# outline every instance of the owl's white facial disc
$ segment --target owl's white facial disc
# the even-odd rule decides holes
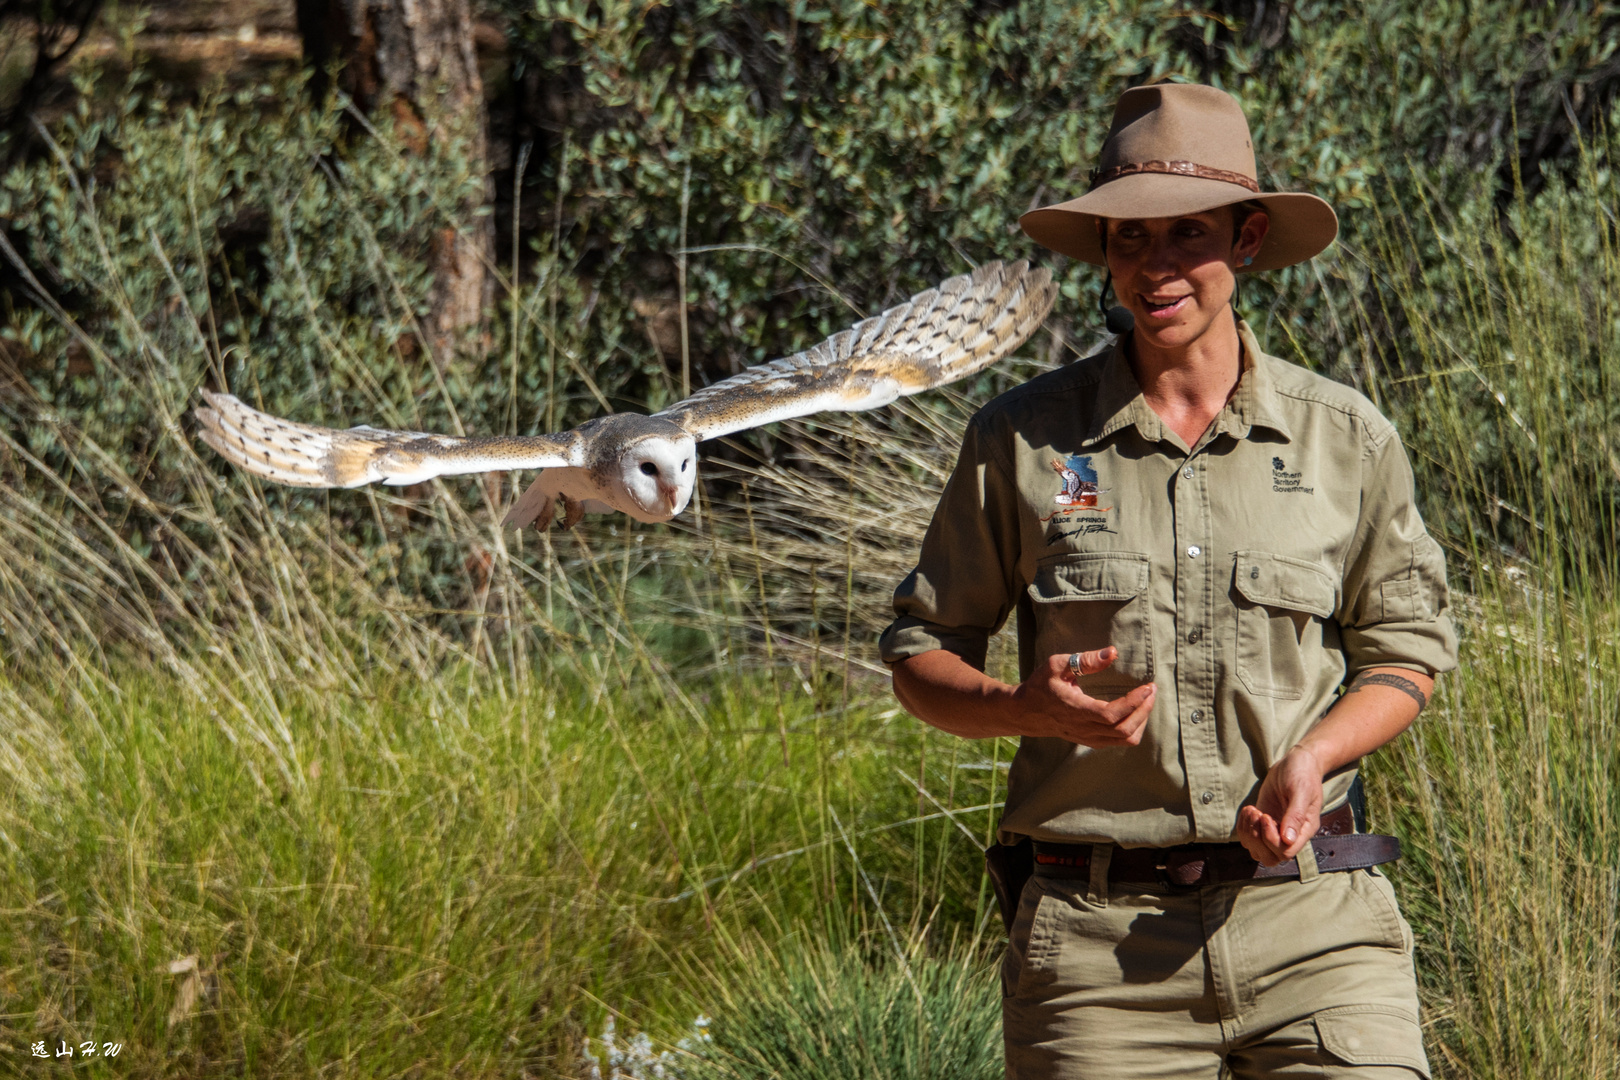
[[[640,440],[627,447],[620,460],[622,482],[631,505],[622,508],[631,516],[643,522],[668,521],[686,508],[693,490],[697,465],[695,442],[690,436],[674,439],[655,434]]]

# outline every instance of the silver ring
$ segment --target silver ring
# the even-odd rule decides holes
[[[1071,675],[1077,678],[1082,674],[1081,661],[1081,655],[1078,651],[1070,654],[1068,661],[1068,668]]]

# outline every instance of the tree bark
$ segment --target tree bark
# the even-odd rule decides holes
[[[435,230],[431,250],[433,285],[424,333],[436,363],[446,366],[464,337],[484,338],[484,314],[492,295],[493,283],[485,271],[493,254],[493,221],[477,213],[494,197],[488,162],[486,102],[474,44],[474,29],[469,0],[298,0],[298,19],[308,61],[316,68],[315,91],[324,94],[327,63],[336,58],[342,65],[338,81],[360,109],[373,115],[386,110],[412,150],[422,154],[428,146],[459,139],[472,169],[484,182],[457,208],[459,220]]]
[[[72,52],[82,43],[103,6],[103,0],[58,0],[54,4],[33,0],[0,0],[0,26],[5,28],[5,38],[0,41],[0,71],[11,67],[13,75],[28,72],[21,80],[8,79],[7,93],[0,100],[0,130],[15,134],[26,130],[36,109],[54,95],[60,97],[66,80],[59,76]],[[14,138],[7,147],[7,159],[26,143]],[[9,164],[9,160],[0,160],[0,167]]]

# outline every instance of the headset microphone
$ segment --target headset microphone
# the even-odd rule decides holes
[[[1109,333],[1119,337],[1130,332],[1134,327],[1134,315],[1122,305],[1108,306],[1106,300],[1111,281],[1111,273],[1105,273],[1105,280],[1098,301],[1099,310],[1103,312],[1105,326]]]

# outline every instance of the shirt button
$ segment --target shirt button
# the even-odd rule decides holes
[[[1188,633],[1187,638],[1188,642],[1192,644],[1198,643],[1201,639],[1202,635],[1200,629],[1193,629]]]
[[[1249,575],[1251,579],[1256,579],[1260,576],[1259,566],[1252,566]]]
[[[1201,553],[1201,547],[1197,545],[1192,545],[1187,548],[1187,555],[1191,558],[1197,558]]]
[[[1203,710],[1199,709],[1195,709],[1191,711],[1190,716],[1192,723],[1199,724],[1202,722],[1204,715]]]
[[[1184,479],[1191,480],[1194,478],[1194,470],[1190,467],[1184,469],[1182,475]]]
[[[1201,802],[1206,805],[1210,804],[1214,798],[1214,793],[1211,791],[1205,791],[1201,796]]]

